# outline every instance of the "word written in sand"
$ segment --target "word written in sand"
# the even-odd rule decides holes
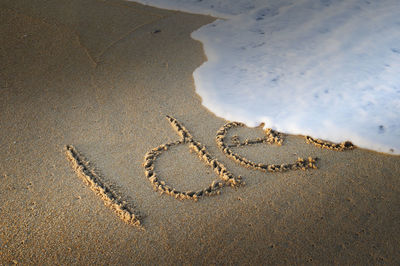
[[[193,139],[193,137],[185,127],[173,117],[167,116],[168,121],[180,137],[180,140],[160,145],[145,154],[143,166],[145,170],[145,175],[151,183],[155,190],[182,200],[189,199],[196,201],[200,198],[206,196],[219,195],[222,188],[226,186],[237,187],[244,184],[241,176],[236,176],[229,171],[220,161],[210,155],[205,146],[199,142]],[[167,185],[165,181],[161,181],[154,168],[154,163],[159,156],[170,148],[182,144],[186,144],[190,150],[194,151],[203,162],[208,166],[212,168],[219,178],[219,180],[215,180],[206,188],[196,191],[187,191],[183,192]],[[253,162],[239,155],[231,150],[232,147],[237,147],[262,143],[282,145],[283,139],[280,133],[268,128],[264,131],[265,137],[252,140],[247,139],[242,143],[237,135],[232,137],[233,144],[229,145],[225,143],[225,138],[227,133],[231,128],[238,127],[244,127],[244,124],[237,122],[229,122],[222,127],[217,131],[216,140],[217,145],[222,152],[229,158],[246,167],[251,168],[265,172],[281,172],[291,170],[296,170],[317,169],[315,163],[317,158],[310,157],[306,160],[302,158],[298,158],[296,162],[278,165],[274,164],[263,164]],[[76,173],[104,202],[108,206],[126,223],[132,225],[143,228],[139,219],[127,202],[121,199],[117,192],[102,179],[72,145],[67,145],[65,148],[66,155]],[[342,151],[355,148],[353,144],[349,142],[344,142],[340,144],[334,144],[306,136],[307,143],[312,143],[319,147],[338,151]]]
[[[67,145],[65,148],[65,152],[67,157],[76,173],[96,194],[100,196],[106,206],[110,207],[117,215],[120,218],[127,224],[136,226],[142,229],[140,219],[135,214],[132,208],[128,206],[127,202],[123,200],[111,186],[107,185],[97,173],[93,169],[89,164],[87,160],[84,159],[82,155],[80,155],[72,145]]]
[[[173,117],[167,115],[167,119],[180,137],[180,140],[161,145],[146,153],[143,165],[145,169],[145,175],[149,180],[155,190],[172,196],[178,199],[191,199],[197,201],[200,197],[220,194],[220,189],[227,185],[233,187],[245,184],[244,183],[241,176],[236,177],[226,169],[224,165],[208,153],[204,145],[194,139],[187,129]],[[221,181],[214,181],[206,188],[196,191],[189,191],[183,192],[167,185],[156,173],[154,169],[154,163],[159,156],[173,146],[181,144],[187,144],[191,150],[193,150],[206,165],[212,168],[215,173],[220,177]],[[235,147],[260,143],[265,143],[282,145],[283,141],[281,134],[271,129],[265,129],[266,137],[253,140],[247,140],[243,143],[240,143],[238,136],[233,137],[234,145],[226,145],[224,141],[226,135],[229,129],[235,127],[244,126],[244,124],[236,122],[231,122],[224,125],[217,133],[216,139],[217,145],[223,152],[227,156],[244,166],[262,171],[277,172],[281,172],[289,170],[305,170],[309,168],[316,169],[315,163],[316,159],[310,157],[306,160],[302,158],[298,158],[296,162],[292,163],[279,165],[271,164],[258,164],[247,159],[233,152],[230,147],[237,146]],[[338,150],[350,149],[354,147],[351,143],[347,142],[343,144],[331,144],[327,142],[319,140],[315,140],[307,136],[307,141],[311,142],[318,146]]]

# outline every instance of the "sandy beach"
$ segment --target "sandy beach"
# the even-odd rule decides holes
[[[207,60],[200,43],[190,38],[190,33],[216,18],[158,9],[120,0],[35,0],[0,0],[0,160],[0,265],[50,265],[209,264],[323,264],[358,265],[375,264],[400,265],[400,157],[357,148],[343,151],[324,149],[306,143],[304,136],[282,135],[283,145],[263,143],[230,148],[237,154],[251,162],[277,165],[295,163],[298,158],[318,158],[314,168],[272,172],[245,167],[226,155],[216,144],[217,131],[228,122],[205,109],[195,91],[192,72]],[[145,174],[146,154],[156,147],[184,139],[179,143],[161,150],[152,163],[160,184],[187,193],[177,197],[155,191],[151,180]],[[233,177],[245,184],[235,185],[211,167],[190,148],[193,143],[200,143],[210,157],[225,167]],[[232,127],[226,133],[225,142],[233,146],[236,134],[240,141],[265,137],[261,128]],[[104,197],[110,197],[113,204],[131,209],[141,226],[128,224],[115,213],[119,210],[105,205]],[[107,187],[103,199],[81,180],[91,169]],[[64,149],[71,144],[90,165],[86,171],[81,163],[81,173],[72,167]],[[206,191],[213,181],[221,182],[222,186],[193,200],[188,191]],[[192,135],[183,139],[167,119],[170,115]]]

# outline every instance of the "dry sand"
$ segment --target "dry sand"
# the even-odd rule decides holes
[[[302,136],[286,136],[282,146],[263,144],[232,148],[237,153],[251,161],[262,163],[291,163],[299,157],[318,157],[317,169],[312,169],[272,173],[244,168],[229,158],[216,146],[216,131],[227,122],[206,110],[195,92],[192,73],[205,59],[201,44],[190,38],[190,33],[201,26],[211,22],[214,18],[157,9],[117,0],[35,0],[0,0],[0,264],[212,264],[221,263],[244,264],[400,264],[400,157],[358,149],[340,152],[322,149],[306,143]],[[180,137],[165,118],[170,114],[186,127],[196,141],[204,145],[211,156],[223,164],[235,176],[242,175],[245,186],[220,188],[221,195],[201,198],[197,201],[177,199],[154,191],[142,165],[146,152],[162,144],[177,141]],[[163,152],[154,163],[159,179],[180,191],[201,190],[219,178],[196,154],[189,152],[188,143],[181,143]],[[140,219],[143,229],[124,223],[77,175],[65,156],[64,146],[70,143],[91,162],[97,174],[115,190],[122,199],[134,209]],[[227,133],[227,142],[236,133],[243,141],[247,136],[263,137],[262,129],[236,128]]]

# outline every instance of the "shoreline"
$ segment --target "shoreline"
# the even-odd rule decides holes
[[[0,4],[1,20],[0,101],[0,147],[3,151],[0,155],[0,264],[182,264],[259,264],[263,263],[274,264],[353,264],[398,263],[400,196],[400,157],[359,149],[340,152],[322,149],[306,143],[304,137],[282,134],[283,145],[264,143],[230,148],[233,152],[255,163],[279,165],[294,161],[298,158],[318,157],[315,169],[271,173],[245,168],[222,152],[216,142],[218,130],[228,122],[217,117],[202,106],[200,96],[196,94],[192,74],[206,59],[200,42],[191,39],[190,33],[215,19],[210,17],[158,9],[130,2],[118,1],[36,1],[4,1]],[[137,213],[144,231],[125,224],[77,175],[66,158],[64,147],[70,144],[85,156],[103,182],[117,191],[113,199],[122,206],[119,196]],[[190,134],[192,140],[168,147],[153,164],[146,166],[145,155],[153,149],[185,138],[181,131],[176,132],[166,119],[167,115],[174,117]],[[226,144],[266,137],[262,128],[234,127],[225,136]],[[197,200],[179,200],[165,192],[166,185],[189,196],[191,191],[214,194]],[[245,185],[216,187],[224,180],[224,167],[236,177],[240,176]],[[155,191],[145,171],[155,171],[164,194]],[[208,193],[209,186],[220,194]],[[87,53],[96,59],[94,65]],[[199,154],[208,158],[199,159]]]

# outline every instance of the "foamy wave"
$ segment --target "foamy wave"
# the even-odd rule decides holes
[[[209,14],[224,18],[202,27],[191,36],[203,43],[208,61],[194,72],[197,93],[202,97],[204,105],[214,113],[229,120],[242,121],[251,127],[263,122],[268,126],[287,133],[302,134],[337,142],[348,140],[359,146],[379,151],[400,154],[400,2],[396,0],[367,1],[363,0],[316,0],[227,1],[184,1],[176,0],[160,1],[144,0],[138,2],[196,13]]]

